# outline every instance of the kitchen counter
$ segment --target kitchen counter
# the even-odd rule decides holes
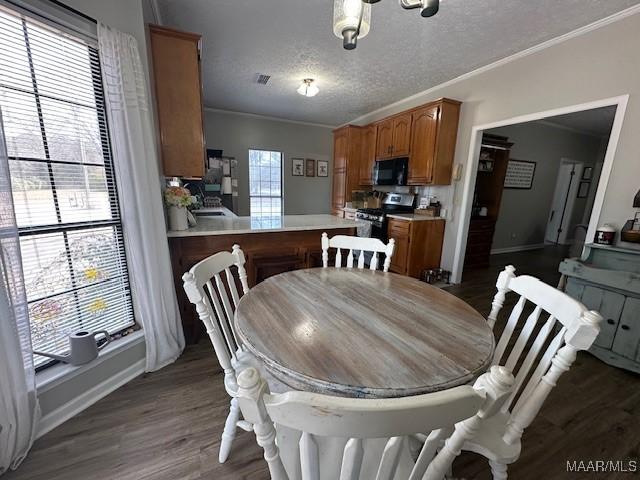
[[[185,336],[188,343],[195,343],[204,332],[203,325],[185,294],[182,277],[193,265],[217,252],[230,251],[234,245],[239,245],[245,254],[245,268],[250,288],[267,278],[280,273],[297,269],[322,267],[322,262],[321,234],[326,230],[330,236],[339,235],[356,235],[358,222],[329,215],[286,215],[281,217],[199,217],[197,225],[184,231],[168,231],[169,248],[171,253],[173,275]]]
[[[386,216],[389,218],[393,218],[401,220],[416,221],[426,221],[441,220],[445,219],[442,217],[432,217],[425,215],[416,214],[410,213],[405,214],[387,214]]]
[[[275,217],[253,217],[249,216],[239,217],[229,217],[225,216],[213,217],[197,217],[197,226],[181,231],[168,231],[168,237],[186,237],[256,233],[275,232],[302,231],[352,228],[356,228],[357,222],[353,220],[343,219],[332,215],[322,214],[318,215],[287,215]]]

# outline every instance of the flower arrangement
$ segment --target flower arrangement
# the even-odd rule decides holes
[[[166,188],[165,193],[164,191],[165,202],[168,206],[183,207],[187,207],[193,204],[193,198],[190,191],[186,187],[171,186]]]

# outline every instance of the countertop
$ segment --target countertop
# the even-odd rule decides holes
[[[272,232],[318,230],[357,227],[357,221],[349,220],[326,214],[318,215],[287,215],[275,217],[252,217],[248,216],[240,217],[199,217],[197,225],[186,230],[180,231],[168,231],[168,237],[181,237],[238,234]]]
[[[445,219],[442,217],[431,217],[426,215],[422,215],[418,214],[418,215],[411,213],[405,214],[387,214],[386,216],[389,218],[393,218],[402,220],[415,221],[426,221],[441,220]]]

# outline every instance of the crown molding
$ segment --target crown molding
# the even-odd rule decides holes
[[[364,122],[366,118],[377,115],[418,98],[426,96],[448,86],[453,85],[465,80],[502,66],[577,37],[624,19],[640,12],[640,4],[638,4],[557,37],[551,39],[529,48],[489,64],[417,93],[360,116],[344,124],[359,124]]]
[[[309,126],[331,129],[336,129],[338,126],[316,123],[293,120],[277,117],[263,115],[251,113],[234,111],[214,108],[210,107],[204,107],[205,112],[209,112],[233,115],[266,120]]]

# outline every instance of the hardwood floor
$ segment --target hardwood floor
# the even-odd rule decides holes
[[[28,457],[20,468],[3,476],[3,480],[214,480],[240,479],[260,480],[269,478],[266,465],[251,433],[239,432],[228,462],[221,466],[217,460],[220,437],[228,406],[228,400],[212,349],[206,340],[188,349],[176,363],[160,371],[137,378],[37,441]],[[566,461],[639,459],[640,453],[640,376],[608,366],[588,354],[580,354],[573,368],[562,378],[532,425],[524,434],[522,456],[509,470],[510,479],[520,480],[591,479],[630,479],[633,473],[566,473]],[[463,284],[448,288],[451,292],[467,301],[484,315],[488,315],[496,277],[507,261],[516,266],[518,274],[532,274],[551,284],[558,284],[557,266],[564,253],[560,248],[493,256],[491,268],[467,272]],[[454,463],[454,475],[470,479],[491,479],[490,471],[484,458],[465,453]]]

